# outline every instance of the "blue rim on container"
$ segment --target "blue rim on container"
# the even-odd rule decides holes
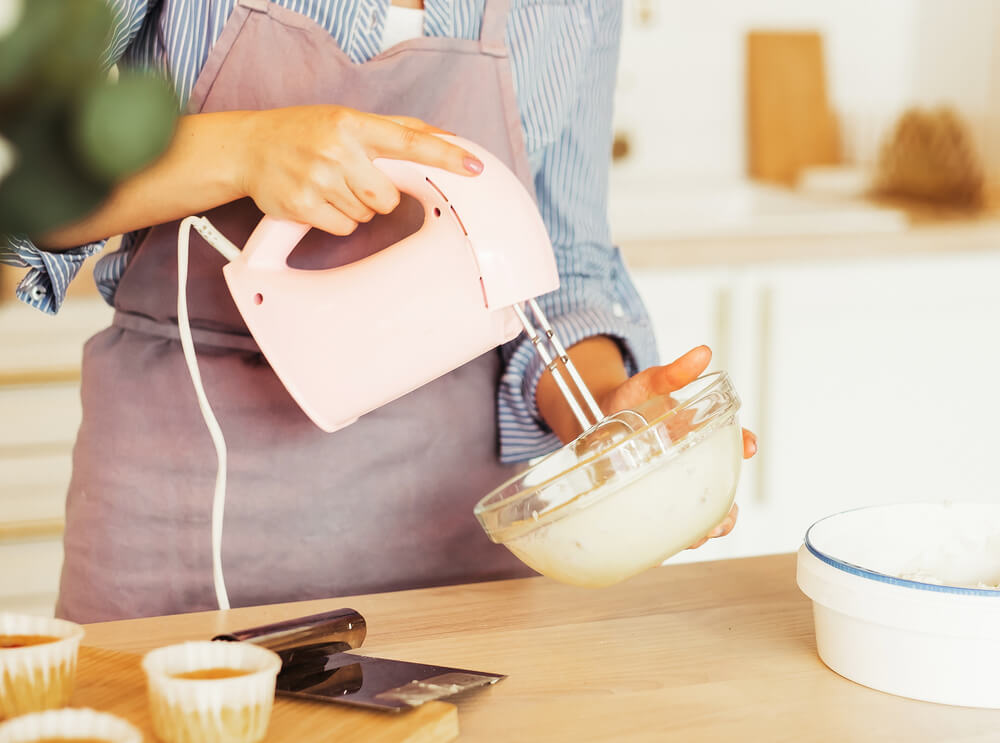
[[[849,513],[887,507],[885,506],[866,506],[840,512],[823,518],[813,524],[807,529],[804,542],[808,551],[819,560],[832,567],[855,576],[902,587],[939,593],[979,596],[1000,599],[1000,590],[994,589],[951,586],[927,583],[893,576],[856,565],[852,563],[825,554],[812,544],[810,536],[814,528],[825,521]]]

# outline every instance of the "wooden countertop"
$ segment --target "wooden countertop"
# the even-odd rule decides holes
[[[537,578],[89,625],[85,645],[137,652],[184,639],[204,639],[224,631],[345,606],[356,608],[367,618],[369,634],[363,649],[370,654],[510,674],[501,684],[458,698],[461,740],[476,741],[768,741],[907,741],[997,741],[1000,711],[957,708],[899,698],[859,686],[829,671],[816,656],[810,602],[797,590],[793,554],[736,560],[678,565],[651,570],[617,587],[595,591],[572,588]]]

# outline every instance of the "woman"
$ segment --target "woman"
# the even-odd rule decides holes
[[[606,413],[681,386],[704,370],[711,354],[702,347],[666,367],[657,367],[648,320],[617,252],[610,246],[606,202],[612,96],[621,23],[621,4],[598,1],[493,0],[461,2],[425,0],[421,37],[405,39],[405,12],[382,0],[113,0],[120,16],[109,56],[123,64],[151,63],[166,68],[187,108],[171,147],[157,164],[125,183],[95,216],[40,239],[45,251],[25,241],[10,244],[25,262],[38,267],[20,287],[21,295],[44,309],[57,309],[69,270],[107,235],[127,233],[122,249],[104,258],[96,271],[100,288],[116,307],[114,325],[87,342],[83,365],[83,413],[67,505],[64,565],[58,614],[81,622],[214,608],[209,529],[215,458],[181,355],[175,317],[177,223],[186,214],[204,214],[235,243],[242,244],[263,213],[317,226],[292,257],[304,268],[345,263],[383,247],[413,228],[412,210],[370,160],[380,156],[411,159],[475,178],[483,165],[470,154],[433,136],[437,126],[481,144],[504,161],[535,194],[555,247],[562,286],[541,301]],[[480,358],[331,435],[319,431],[291,400],[256,349],[223,283],[220,256],[198,243],[190,254],[189,305],[204,383],[231,449],[222,561],[233,606],[525,575],[530,571],[484,537],[470,512],[476,500],[517,470],[517,463],[543,453],[577,434],[576,421],[523,338]],[[343,363],[365,363],[345,348]],[[731,530],[735,510],[715,533]],[[756,450],[753,437],[745,435],[746,455]]]

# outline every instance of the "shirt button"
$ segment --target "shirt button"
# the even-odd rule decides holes
[[[625,315],[624,309],[620,303],[614,303],[611,308],[613,313],[615,317],[619,318],[623,318]]]
[[[34,299],[37,300],[47,295],[47,291],[45,287],[37,285],[31,288],[30,296]]]
[[[378,24],[378,16],[377,11],[373,11],[371,17],[370,23],[372,30],[376,28]]]

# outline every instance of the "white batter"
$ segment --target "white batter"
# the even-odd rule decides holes
[[[738,479],[743,447],[740,425],[735,421],[710,433],[696,445],[686,449],[615,493],[611,493],[584,509],[542,526],[504,544],[520,559],[538,572],[563,582],[586,587],[598,587],[613,584],[659,563],[700,539],[724,519],[732,504]],[[619,485],[613,483],[604,487],[617,489]]]

